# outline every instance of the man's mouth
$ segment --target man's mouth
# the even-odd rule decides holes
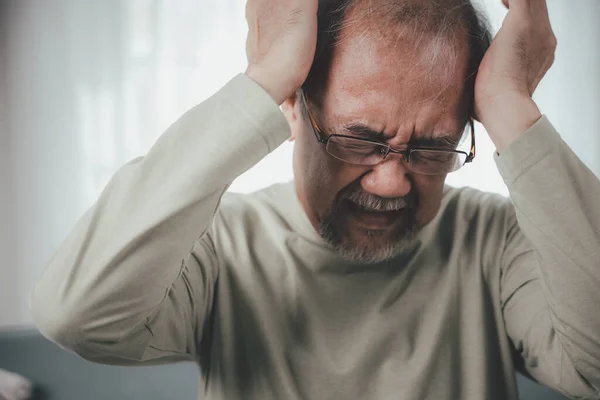
[[[352,217],[362,226],[368,229],[379,230],[388,229],[401,221],[405,213],[406,208],[390,211],[381,211],[365,208],[351,201],[347,201],[346,203]]]

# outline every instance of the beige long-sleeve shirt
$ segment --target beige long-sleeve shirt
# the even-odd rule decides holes
[[[199,398],[213,400],[305,399],[330,400],[517,399],[515,369],[574,398],[600,399],[600,182],[570,150],[544,117],[496,159],[513,201],[471,189],[446,188],[439,213],[406,252],[385,263],[367,266],[342,261],[314,230],[300,206],[292,184],[279,184],[250,195],[223,195],[230,183],[289,137],[289,126],[273,99],[250,79],[241,74],[208,100],[188,112],[161,137],[147,155],[122,167],[54,256],[36,284],[30,301],[40,331],[61,345],[92,361],[128,365],[193,359],[199,363],[202,377]]]

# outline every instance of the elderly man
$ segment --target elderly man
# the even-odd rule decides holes
[[[202,378],[201,399],[255,399],[517,399],[516,369],[574,398],[600,398],[600,182],[569,149],[530,97],[553,61],[555,42],[544,0],[510,0],[508,15],[494,42],[469,0],[248,0],[248,68],[207,101],[190,110],[161,137],[147,155],[121,168],[49,263],[32,294],[33,313],[43,334],[91,361],[132,365],[192,359],[200,363]],[[510,191],[511,199],[443,185],[446,176],[475,158],[474,117],[483,123],[497,148],[496,163]],[[290,137],[295,140],[294,183],[276,185],[250,195],[224,195],[229,183]],[[458,148],[463,135],[468,148]]]

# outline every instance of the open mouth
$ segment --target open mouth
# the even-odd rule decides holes
[[[367,209],[351,201],[346,201],[347,207],[353,218],[359,222],[359,224],[369,229],[379,229],[377,230],[387,229],[395,225],[402,220],[406,210],[406,208],[390,211],[379,211]]]

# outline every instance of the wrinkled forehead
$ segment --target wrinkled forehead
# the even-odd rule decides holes
[[[337,112],[352,111],[354,107],[364,108],[365,104],[376,105],[389,108],[389,112],[396,115],[400,112],[413,113],[423,109],[433,110],[438,113],[464,113],[467,70],[468,62],[467,40],[455,37],[455,41],[444,37],[416,35],[410,25],[400,25],[392,30],[382,31],[382,28],[373,28],[373,21],[364,20],[352,24],[352,14],[340,33],[339,40],[334,51],[328,84],[325,93],[325,97],[330,106],[335,107]]]

